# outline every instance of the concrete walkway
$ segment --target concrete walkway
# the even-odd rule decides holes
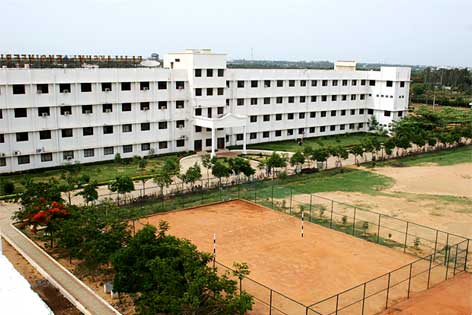
[[[58,263],[34,243],[19,231],[10,225],[10,221],[11,213],[18,207],[6,204],[0,204],[0,232],[3,238],[11,245],[40,273],[54,286],[78,309],[83,313],[89,315],[115,315],[121,314],[100,297],[96,294],[81,281]]]

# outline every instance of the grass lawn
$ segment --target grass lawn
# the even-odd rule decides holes
[[[394,160],[382,161],[378,161],[375,166],[395,166],[399,167],[404,166],[416,166],[429,163],[434,163],[443,166],[458,164],[463,163],[472,163],[472,145],[468,145],[470,146],[465,146],[456,148],[449,150],[425,153],[420,155],[413,156],[409,156],[402,158]],[[370,163],[366,164],[370,166]]]
[[[178,157],[177,153],[174,155],[159,156],[146,159],[147,163],[144,169],[138,168],[138,161],[130,158],[129,163],[110,161],[93,164],[80,164],[80,175],[89,175],[91,180],[95,180],[99,183],[103,183],[113,179],[118,176],[123,175],[133,177],[151,175],[155,170],[159,169],[167,158]],[[65,170],[64,167],[44,170],[39,169],[37,170],[11,174],[7,174],[0,176],[0,180],[5,179],[11,180],[15,184],[16,192],[21,192],[23,189],[22,182],[26,178],[30,178],[36,181],[47,181],[50,179],[56,179],[60,180],[61,176]]]
[[[366,138],[374,137],[374,135],[370,133],[354,133],[352,134],[339,135],[331,136],[320,137],[306,138],[304,140],[304,145],[310,146],[314,148],[318,148],[322,146],[335,146],[333,145],[351,146],[359,143]],[[247,145],[247,149],[273,150],[278,151],[287,151],[294,152],[303,148],[304,147],[300,145],[294,140],[286,140],[288,141],[271,142],[256,144]]]

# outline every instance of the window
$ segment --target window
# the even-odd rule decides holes
[[[18,156],[18,159],[17,160],[19,165],[28,164],[30,163],[30,156],[28,155],[24,155],[22,156]]]
[[[251,98],[251,100],[250,104],[253,105],[257,105],[258,101],[258,99],[256,98]]]
[[[206,95],[208,96],[212,96],[213,94],[213,88],[207,88],[206,91]]]
[[[374,80],[370,80],[369,82],[369,86],[375,86],[376,81]]]
[[[150,129],[150,123],[148,122],[144,122],[146,123],[141,123],[141,131],[149,131]]]
[[[132,110],[132,108],[131,103],[123,103],[122,106],[122,112],[127,112]]]
[[[206,76],[209,77],[213,77],[213,69],[207,69],[206,72]]]
[[[201,116],[202,114],[202,109],[200,108],[196,108],[195,111],[195,116]]]
[[[332,110],[330,114],[332,117],[336,116],[336,110]]]
[[[176,89],[179,90],[183,90],[185,86],[185,82],[183,81],[176,81]]]
[[[338,80],[332,80],[332,86],[338,86]]]
[[[266,122],[270,121],[270,115],[263,115],[263,121]]]
[[[103,133],[106,134],[113,134],[113,126],[103,126]]]
[[[276,130],[275,132],[275,136],[278,137],[280,137],[282,135],[282,131],[280,130]]]
[[[158,125],[158,129],[163,130],[163,129],[167,129],[167,122],[165,121],[163,122],[159,122]]]
[[[113,155],[114,153],[114,148],[112,147],[105,147],[104,150],[104,155]]]
[[[72,111],[72,107],[70,106],[61,106],[60,109],[60,114],[66,116],[71,115]]]
[[[271,81],[269,80],[264,80],[264,86],[265,88],[269,88],[271,85]]]
[[[39,132],[39,136],[40,140],[44,140],[51,139],[51,131],[49,130],[43,130]]]
[[[25,94],[25,85],[16,84],[12,86],[12,90],[13,94],[17,95],[18,94]]]
[[[150,86],[150,83],[148,82],[140,82],[140,89],[141,91],[145,91],[149,90]]]
[[[129,153],[133,152],[133,145],[123,145],[122,148],[123,153]]]
[[[289,87],[295,87],[295,80],[289,80]]]
[[[355,128],[355,124],[354,123],[350,123],[352,124],[349,124],[349,129],[352,130]]]
[[[167,101],[159,101],[158,104],[158,108],[159,110],[163,110],[167,109]]]
[[[195,77],[201,77],[202,75],[202,69],[195,69]]]
[[[305,87],[306,85],[306,80],[300,80],[300,85],[301,87]]]
[[[270,104],[270,97],[265,97],[263,102],[265,103],[263,104],[267,104],[265,105]]]
[[[176,141],[176,146],[179,147],[184,147],[185,145],[185,140],[181,139],[180,139]]]
[[[243,139],[243,134],[236,134],[236,141],[242,141]]]
[[[67,129],[63,129],[61,130],[61,134],[62,138],[68,138],[73,137],[73,129],[69,128]]]
[[[309,133],[315,133],[315,127],[310,127],[309,129]]]
[[[331,125],[330,127],[330,131],[335,131],[336,130],[336,126],[335,125]]]
[[[333,101],[337,101],[337,96],[336,95],[332,95],[331,100]]]
[[[283,103],[283,97],[276,97],[276,103],[279,104]]]
[[[160,141],[158,145],[159,149],[167,149],[168,147],[168,145],[167,141]]]
[[[317,100],[317,96],[311,96],[310,100],[311,98],[311,102],[316,102]]]
[[[253,115],[255,116],[250,116],[250,122],[252,123],[256,123],[257,121],[257,116]]]
[[[321,100],[322,102],[326,102],[327,100],[327,95],[322,95],[322,99]]]
[[[183,109],[184,107],[184,102],[183,100],[180,100],[176,101],[176,108],[179,109]]]
[[[282,120],[282,114],[276,114],[275,117],[276,121],[278,121]]]
[[[287,129],[287,136],[292,136],[293,134],[293,129]]]
[[[277,87],[283,87],[283,80],[277,80]]]
[[[229,88],[230,88],[230,82],[228,79],[226,82],[226,87]]]
[[[14,110],[14,114],[15,118],[22,118],[27,117],[27,109],[25,108],[15,108]]]
[[[320,113],[321,117],[326,117],[326,111],[321,111]]]
[[[42,107],[38,108],[38,116],[41,117],[45,117],[50,116],[50,108],[48,107]]]
[[[341,110],[341,116],[345,116],[346,114],[346,110]]]
[[[159,81],[158,84],[158,90],[166,90],[167,88],[167,82],[165,81]]]
[[[101,86],[102,92],[108,92],[112,91],[112,83],[102,83]]]
[[[311,82],[311,86],[314,87],[318,86],[317,85],[317,80],[312,80]]]
[[[263,138],[269,138],[270,136],[270,132],[268,131],[264,131],[263,134]]]
[[[24,142],[29,140],[28,133],[26,132],[19,132],[21,133],[16,133],[16,141],[19,142]]]
[[[402,81],[400,83],[400,88],[404,88],[405,87],[405,83],[406,82]]]
[[[258,86],[258,81],[254,80],[252,80],[251,83],[251,88],[257,88]]]
[[[94,130],[93,127],[85,127],[81,130],[83,130],[83,136],[90,136],[94,134]]]
[[[63,154],[63,159],[66,160],[70,160],[74,158],[74,152],[72,151],[64,151]]]
[[[365,100],[366,94],[360,94],[360,100]]]
[[[122,125],[122,132],[125,133],[132,132],[132,124],[126,124]]]
[[[316,116],[316,112],[310,112],[310,118],[315,118]]]
[[[294,103],[295,97],[293,96],[289,96],[288,99],[288,103]]]
[[[342,101],[347,101],[347,95],[342,95]]]
[[[340,130],[345,130],[345,124],[341,124],[340,126]]]
[[[94,155],[94,149],[85,149],[83,150],[84,156],[85,158],[89,157],[93,157]]]
[[[356,86],[357,84],[357,80],[352,80],[351,83],[352,86]]]
[[[202,127],[200,126],[195,126],[195,132],[201,132],[202,131]]]
[[[299,99],[300,104],[301,103],[305,103],[306,101],[306,97],[304,96],[300,96]]]
[[[359,129],[363,128],[363,123],[359,123],[358,126]]]
[[[364,109],[359,109],[359,115],[363,115],[364,113]]]
[[[70,93],[71,89],[71,85],[67,83],[62,83],[64,84],[59,84],[59,92],[62,93]]]
[[[350,115],[355,115],[356,110],[355,109],[351,109],[350,111]]]
[[[384,111],[384,116],[389,117],[391,116],[391,112],[389,111]]]
[[[88,92],[92,92],[92,84],[90,83],[81,83],[81,92],[85,93]]]
[[[6,166],[6,158],[0,158],[0,167],[2,167]]]
[[[5,141],[5,139],[4,134],[0,134],[0,143],[4,143]]]
[[[140,106],[141,111],[146,111],[150,110],[150,103],[148,102],[142,102],[141,101]]]
[[[150,151],[151,147],[150,143],[142,143],[141,146],[141,151]]]
[[[205,139],[205,144],[208,148],[209,147],[212,145],[212,139]]]
[[[244,88],[244,81],[237,81],[237,88]]]
[[[403,116],[403,112],[399,111],[398,113],[398,117],[402,117]]]
[[[196,88],[195,91],[195,96],[202,96],[202,89],[200,88]]]
[[[356,95],[354,94],[351,95],[351,100],[356,100]]]
[[[361,80],[361,85],[364,86],[366,85],[366,80]]]
[[[305,119],[305,113],[299,113],[299,119]]]
[[[289,120],[293,120],[294,118],[294,114],[292,113],[288,113],[287,116],[288,121]]]
[[[250,139],[256,139],[257,137],[257,133],[253,133],[255,132],[251,133],[250,133],[249,137],[250,135]]]
[[[374,114],[374,110],[372,109],[368,109],[367,111],[369,115],[373,115]]]
[[[386,87],[393,87],[393,81],[386,81]]]
[[[103,112],[106,113],[111,113],[113,109],[112,106],[112,104],[103,104],[102,107]]]
[[[299,128],[298,130],[298,134],[304,134],[305,133],[304,128]]]
[[[3,113],[1,109],[0,110],[0,119],[4,118],[3,117]]]
[[[217,72],[218,77],[223,77],[224,75],[224,69],[219,69],[217,70],[218,74]]]
[[[36,86],[37,92],[37,94],[48,94],[49,88],[48,89],[48,84],[39,84]]]
[[[121,91],[130,91],[131,89],[131,82],[122,82],[121,85]]]
[[[217,95],[224,95],[224,88],[217,88]]]
[[[342,86],[347,86],[348,84],[348,80],[342,80]]]
[[[244,105],[244,99],[240,98],[238,98],[237,101],[237,105],[240,106]]]
[[[82,105],[82,114],[91,114],[93,111],[93,106],[91,105]]]
[[[320,128],[320,132],[325,132],[326,131],[326,127],[325,126],[321,126]]]

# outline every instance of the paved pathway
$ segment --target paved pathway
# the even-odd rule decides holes
[[[0,206],[0,232],[5,239],[22,255],[29,261],[32,266],[36,269],[56,287],[58,288],[65,297],[81,311],[85,314],[110,315],[121,314],[112,308],[108,303],[96,295],[78,279],[73,275],[64,269],[53,259],[22,234],[10,225],[10,219],[12,212],[16,209],[17,205],[1,203]]]

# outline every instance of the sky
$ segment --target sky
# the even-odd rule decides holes
[[[305,60],[355,60],[359,62],[472,67],[472,0],[235,0],[77,0],[0,0],[0,53],[135,55],[149,56],[153,51],[161,55],[190,48],[210,48],[216,52],[227,53],[229,59]]]

